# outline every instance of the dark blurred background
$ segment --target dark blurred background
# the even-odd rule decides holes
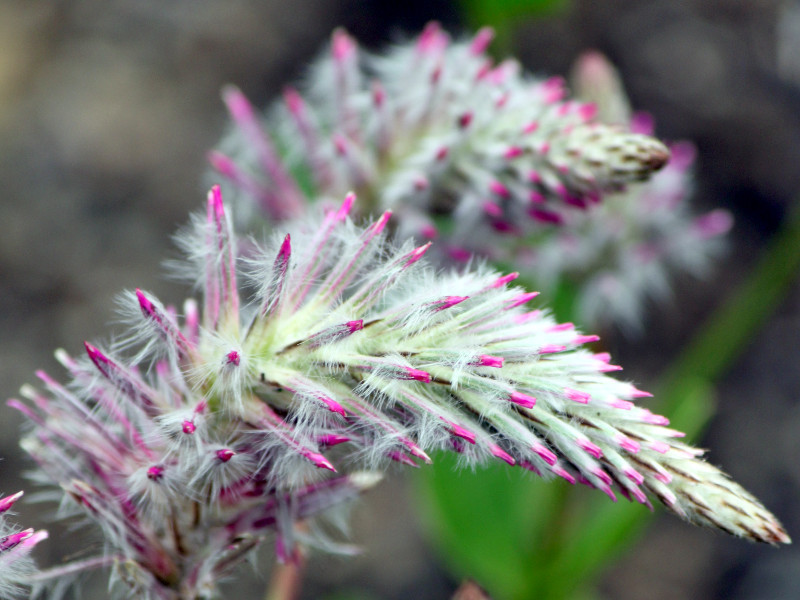
[[[84,339],[107,339],[116,294],[123,288],[142,287],[173,303],[181,300],[184,290],[164,278],[160,261],[174,252],[169,236],[203,200],[204,155],[222,133],[226,115],[218,92],[223,83],[234,82],[262,107],[298,74],[340,24],[368,47],[377,48],[402,32],[415,33],[431,18],[457,32],[467,30],[458,3],[445,0],[293,0],[0,0],[0,396],[11,397],[38,367],[60,374],[51,352],[59,346],[77,354]],[[696,202],[698,209],[726,206],[737,218],[728,255],[708,282],[677,281],[674,303],[651,311],[645,338],[631,341],[607,333],[607,340],[627,375],[647,389],[699,324],[742,279],[800,194],[800,2],[773,0],[573,0],[558,14],[516,22],[509,44],[518,58],[535,74],[565,74],[580,51],[597,47],[619,66],[635,107],[650,110],[664,139],[692,139],[699,147]],[[800,538],[800,281],[718,387],[718,411],[702,443],[712,448],[710,460],[723,466],[780,517],[793,537]],[[691,527],[661,514],[645,539],[606,576],[599,589],[606,598],[667,600],[691,598],[762,599],[800,598],[800,550],[757,547]],[[404,478],[395,475],[353,510],[353,537],[366,551],[357,559],[311,558],[303,598],[447,598],[456,585],[425,543]],[[28,465],[16,447],[21,418],[3,407],[0,426],[0,494],[27,487],[20,475]],[[77,550],[55,538],[36,549],[43,563]],[[58,531],[28,507],[22,512],[25,525]],[[258,587],[248,576],[227,588],[239,598]],[[103,582],[89,582],[80,598],[105,598]],[[96,538],[78,537],[78,543],[97,546]]]

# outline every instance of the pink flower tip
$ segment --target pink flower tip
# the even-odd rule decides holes
[[[234,161],[230,158],[220,152],[212,150],[207,153],[207,159],[212,168],[224,176],[229,178],[233,178],[237,171]]]
[[[498,368],[502,368],[504,362],[504,358],[495,356],[487,355],[484,354],[479,356],[475,364],[477,366],[482,366]]]
[[[504,152],[503,156],[506,160],[510,160],[518,157],[522,155],[523,151],[521,147],[517,146],[511,146]]]
[[[570,400],[583,404],[588,404],[591,397],[589,393],[588,393],[570,388],[565,388],[564,391],[566,395]]]
[[[394,450],[387,453],[387,456],[392,460],[399,463],[416,468],[420,467],[409,457],[409,456],[402,452]]]
[[[631,468],[624,469],[625,476],[631,481],[640,486],[644,481],[644,476],[637,471]]]
[[[424,383],[428,383],[431,381],[431,377],[430,373],[420,370],[408,367],[407,366],[406,371],[410,379],[423,382]]]
[[[165,468],[159,465],[155,465],[147,468],[147,478],[151,480],[156,481],[160,480],[163,476]]]
[[[435,226],[431,224],[426,224],[421,228],[420,233],[422,237],[429,239],[434,239],[438,236],[438,232]]]
[[[667,442],[657,441],[652,441],[647,443],[647,446],[651,449],[661,454],[665,454],[669,451],[671,447]]]
[[[655,128],[655,124],[653,116],[649,113],[641,111],[634,114],[631,119],[630,128],[633,133],[644,135],[652,135]]]
[[[575,477],[567,471],[567,470],[560,466],[554,466],[551,470],[554,474],[564,479],[573,485],[576,483]]]
[[[474,433],[454,423],[448,423],[451,434],[465,440],[471,444],[475,445],[476,441],[476,437]]]
[[[0,551],[10,550],[24,541],[34,535],[34,530],[30,528],[9,535],[0,539]]]
[[[484,53],[493,39],[494,37],[494,30],[490,27],[482,27],[477,33],[471,42],[469,48],[471,54],[476,56]]]
[[[516,404],[525,408],[533,408],[536,403],[536,398],[523,393],[517,392],[515,391],[510,394],[509,399],[512,403]]]
[[[514,272],[500,277],[495,280],[491,285],[492,288],[499,288],[518,278],[520,273]]]
[[[506,199],[510,197],[510,192],[508,188],[502,183],[498,181],[492,181],[489,185],[489,190],[494,194],[502,198]]]
[[[490,201],[486,201],[483,205],[483,209],[485,213],[491,217],[501,217],[503,212],[501,207],[497,203]]]
[[[331,47],[333,58],[337,61],[343,61],[351,59],[355,54],[357,46],[354,40],[343,29],[339,28],[334,31],[332,35],[332,42]]]
[[[597,335],[578,335],[573,341],[572,339],[572,344],[577,345],[581,345],[583,344],[595,342],[600,340],[600,337]]]
[[[354,192],[347,193],[343,202],[336,214],[336,219],[341,221],[345,219],[351,211],[356,199],[356,196]]]
[[[287,260],[291,254],[291,238],[290,234],[287,234],[284,239],[279,250],[278,257],[281,261]]]
[[[238,367],[240,364],[241,358],[239,352],[235,350],[233,350],[226,354],[226,364]]]
[[[526,303],[539,295],[539,292],[526,292],[518,295],[508,301],[508,308],[513,308],[521,305]]]
[[[99,369],[104,370],[102,368],[110,363],[110,359],[106,356],[98,349],[88,342],[84,342],[85,348],[89,357],[92,361]]]
[[[617,434],[616,439],[617,444],[623,449],[631,453],[635,454],[639,452],[640,448],[640,444],[636,441],[626,436],[621,434]]]
[[[531,134],[535,132],[539,127],[539,121],[533,121],[523,126],[523,134]],[[535,183],[539,180],[538,173],[535,172],[531,173],[536,175],[536,180],[535,182],[532,177],[531,179],[532,182]]]
[[[458,126],[462,129],[466,129],[471,123],[473,119],[473,112],[467,112],[458,117]]]
[[[220,449],[215,452],[217,459],[224,463],[229,461],[237,454],[233,450],[225,448],[226,449]]]
[[[348,442],[352,439],[350,437],[338,434],[325,434],[317,438],[317,443],[329,447]]]
[[[542,223],[557,225],[562,224],[563,219],[559,213],[533,208],[528,211],[529,216],[535,220]]]
[[[602,449],[590,441],[588,440],[580,439],[575,443],[586,452],[595,458],[599,459],[603,457],[603,453]]]
[[[189,435],[193,434],[196,430],[196,426],[194,422],[188,419],[183,421],[182,426],[182,433]]]
[[[489,449],[491,454],[496,457],[502,460],[513,467],[516,463],[516,460],[512,456],[506,452],[496,444],[491,444]]]
[[[546,344],[541,347],[538,351],[539,354],[548,354],[561,352],[566,350],[566,346],[562,345],[552,344]]]
[[[406,256],[406,260],[405,267],[410,266],[420,260],[431,246],[433,242],[428,242],[421,246],[414,249]]]
[[[22,490],[18,492],[0,499],[0,513],[8,511],[14,504],[18,500],[22,497],[24,493]]]
[[[470,296],[445,296],[442,300],[435,303],[436,307],[436,311],[444,310],[456,305],[468,299]]]
[[[643,422],[655,425],[662,426],[667,426],[671,423],[668,418],[662,415],[655,414],[647,410],[644,414],[642,420]]]
[[[728,211],[721,209],[717,209],[695,219],[693,227],[697,235],[702,239],[709,239],[727,233],[731,228],[733,224],[733,218]]]
[[[550,466],[554,466],[557,461],[557,456],[548,448],[542,445],[536,445],[531,449],[539,456]]]
[[[236,86],[230,85],[225,85],[222,90],[222,97],[234,121],[241,123],[242,122],[252,121],[255,118],[252,106],[245,96]]]
[[[300,93],[292,87],[286,86],[283,91],[283,98],[290,112],[296,116],[302,113],[304,109],[304,102]]]
[[[321,454],[309,451],[307,451],[302,454],[317,467],[336,472],[336,470],[331,462],[322,455]]]
[[[353,333],[362,329],[363,329],[363,320],[356,320],[352,321],[349,321],[345,323],[351,333]]]
[[[334,413],[339,414],[343,417],[346,417],[347,415],[344,409],[341,404],[334,400],[326,397],[322,399],[324,403],[329,410]]]

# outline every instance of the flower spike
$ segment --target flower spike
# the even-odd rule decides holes
[[[58,353],[74,380],[67,388],[41,373],[47,394],[24,387],[26,402],[8,401],[28,418],[33,429],[23,444],[46,475],[103,529],[109,551],[136,571],[135,592],[169,599],[177,581],[207,591],[240,560],[230,560],[230,551],[246,536],[254,542],[241,552],[242,559],[270,529],[276,533],[281,556],[292,556],[295,520],[313,518],[342,501],[356,496],[376,480],[359,474],[366,468],[381,472],[390,464],[414,466],[431,462],[431,450],[456,451],[467,465],[497,460],[552,478],[580,481],[616,500],[617,495],[648,505],[653,497],[682,518],[753,540],[776,544],[790,541],[777,519],[726,475],[699,458],[702,452],[680,442],[665,420],[636,403],[646,393],[607,375],[608,357],[582,348],[588,338],[540,310],[525,312],[523,305],[534,296],[511,284],[513,278],[485,269],[434,273],[423,254],[428,247],[398,246],[386,240],[385,215],[362,229],[347,218],[355,198],[348,196],[341,208],[290,226],[268,246],[250,251],[243,274],[259,283],[249,298],[235,287],[234,236],[224,225],[230,219],[217,191],[212,191],[210,221],[198,218],[182,238],[185,248],[204,248],[205,266],[192,259],[205,293],[206,327],[198,328],[194,305],[181,323],[142,292],[124,298],[158,325],[145,330],[144,345],[185,346],[185,351],[164,362],[157,353],[114,354],[87,343],[83,361]],[[0,541],[0,557],[32,538],[26,530]],[[0,500],[0,512],[6,511],[17,497]]]

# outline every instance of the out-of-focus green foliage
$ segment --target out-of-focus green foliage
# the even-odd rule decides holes
[[[522,20],[555,13],[565,9],[570,5],[570,0],[458,0],[466,24],[474,29],[490,25],[496,32],[495,51],[508,52],[512,28]]]

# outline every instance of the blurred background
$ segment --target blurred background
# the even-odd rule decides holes
[[[317,54],[335,26],[344,25],[365,47],[376,48],[435,19],[454,33],[470,31],[487,20],[500,26],[499,53],[512,52],[532,73],[565,76],[581,50],[599,48],[619,67],[634,107],[652,112],[661,138],[694,140],[698,147],[696,211],[725,206],[736,218],[729,254],[707,282],[677,281],[673,304],[650,311],[643,338],[632,340],[604,331],[604,341],[629,378],[648,390],[697,328],[745,277],[800,197],[800,2],[772,0],[562,0],[557,2],[409,0],[400,3],[366,0],[0,0],[0,396],[11,397],[40,367],[61,376],[51,350],[60,347],[77,354],[83,340],[107,339],[118,291],[139,286],[170,302],[180,302],[185,291],[164,277],[161,260],[176,255],[169,237],[202,202],[206,151],[218,141],[227,119],[218,91],[225,82],[237,83],[256,105],[265,106]],[[800,538],[800,277],[716,387],[717,411],[700,443],[711,448],[710,460],[722,466],[782,519],[791,536]],[[691,598],[780,599],[800,597],[800,549],[759,547],[691,527],[659,511],[653,525],[635,547],[620,558],[598,584],[600,598],[664,600]],[[458,584],[426,540],[407,476],[398,471],[354,509],[352,539],[366,550],[356,559],[311,557],[303,598],[447,599]],[[3,407],[0,422],[0,494],[33,488],[21,479],[28,464],[17,448],[19,416]],[[29,506],[21,508],[21,523],[51,530],[53,539],[37,547],[36,556],[46,565],[80,549],[65,543],[63,534]],[[248,574],[228,587],[240,598],[262,586],[269,563],[263,560],[262,584]],[[80,598],[105,598],[105,583],[89,581]],[[98,546],[96,538],[69,535],[71,543]],[[484,4],[494,4],[500,11],[485,12]]]

